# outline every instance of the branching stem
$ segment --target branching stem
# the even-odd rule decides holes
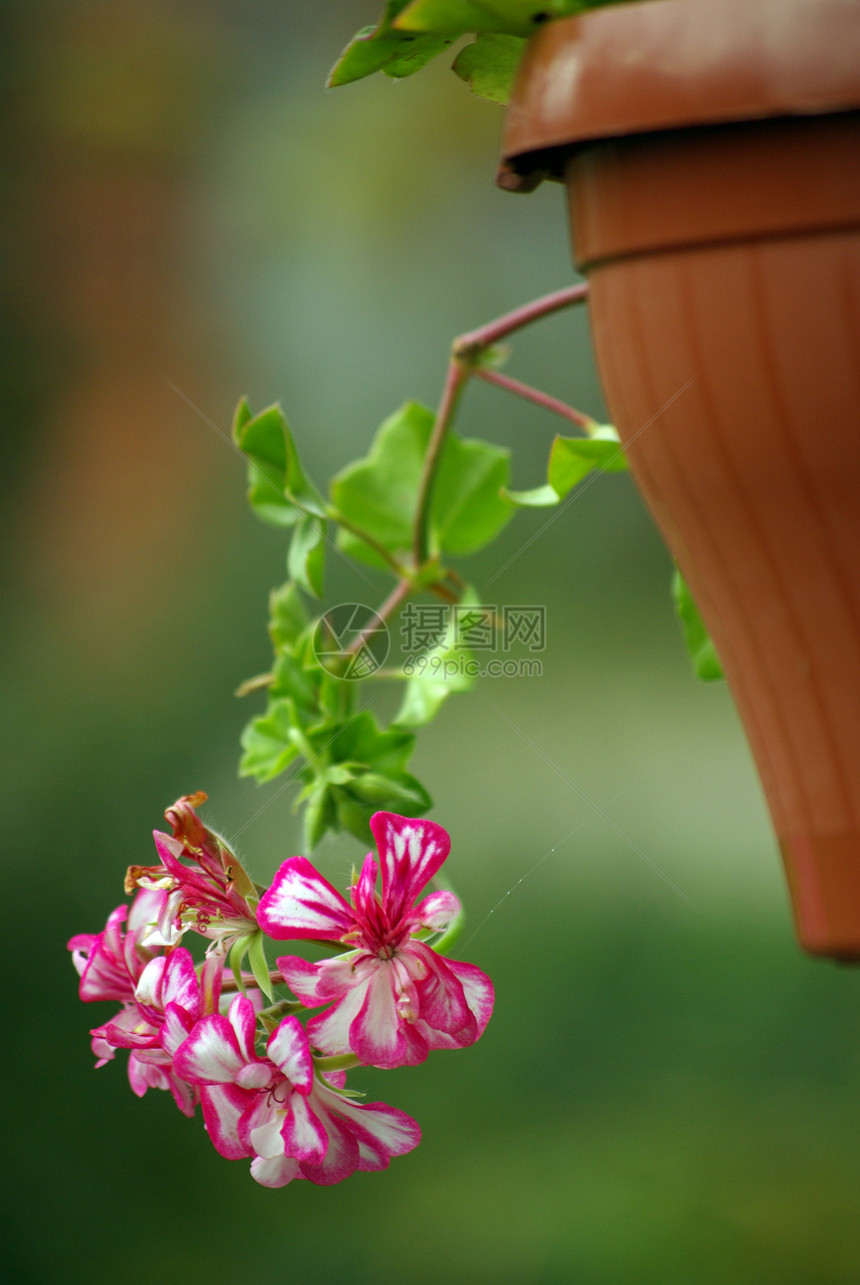
[[[488,379],[488,372],[480,367],[481,357],[493,344],[527,325],[582,301],[587,297],[588,287],[585,282],[552,293],[512,311],[480,328],[462,335],[454,341],[442,395],[427,450],[420,484],[413,531],[413,560],[417,571],[427,559],[429,512],[432,501],[433,487],[446,435],[452,421],[465,385],[471,375],[477,373]],[[545,397],[534,390],[524,391],[527,387],[515,381],[505,385],[504,378],[493,381],[523,396],[534,394],[532,400]],[[547,397],[542,403],[556,410],[564,404]],[[581,428],[589,421],[584,416],[582,422],[574,420]],[[571,407],[563,412],[570,418]]]
[[[461,336],[454,342],[453,349],[455,356],[467,359],[471,352],[484,350],[509,335],[538,320],[585,300],[588,293],[588,283],[581,283],[546,295],[506,314],[482,327]]]
[[[401,579],[368,623],[355,637],[343,653],[348,656],[356,655],[377,630],[380,624],[384,624],[399,608],[413,590],[413,585],[410,579]]]
[[[491,368],[478,366],[473,373],[484,380],[563,417],[587,433],[594,427],[595,421],[590,417],[552,396]]]
[[[428,556],[428,539],[429,511],[432,500],[433,486],[446,435],[452,421],[465,385],[471,373],[471,364],[454,356],[449,363],[444,388],[429,442],[420,481],[413,532],[413,554],[416,571],[420,568]]]

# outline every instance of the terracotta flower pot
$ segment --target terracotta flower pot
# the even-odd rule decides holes
[[[701,609],[719,651],[755,756],[786,866],[800,941],[810,952],[860,958],[860,111],[860,2],[842,0],[645,0],[549,24],[532,40],[507,119],[500,184],[527,191],[543,177],[564,178],[568,189],[576,263],[590,280],[591,321],[599,373],[636,480]]]

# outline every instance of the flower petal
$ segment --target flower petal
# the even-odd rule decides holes
[[[303,1094],[309,1093],[313,1083],[314,1070],[307,1035],[303,1026],[295,1016],[286,1016],[269,1038],[267,1045],[267,1055],[296,1090]]]
[[[272,885],[263,896],[257,909],[258,923],[265,933],[276,940],[292,939],[312,939],[339,940],[354,927],[355,921],[353,912],[343,897],[316,870],[304,857],[298,856],[284,862],[277,873]]]
[[[154,1088],[165,1089],[169,1088],[168,1078],[161,1067],[139,1061],[132,1053],[128,1063],[128,1075],[130,1084],[133,1091],[138,1097],[143,1097],[148,1088]]]
[[[253,1095],[231,1085],[202,1086],[200,1095],[205,1127],[216,1150],[227,1159],[238,1159],[253,1154],[240,1140],[238,1129],[239,1122],[253,1100]]]
[[[105,999],[120,1000],[130,999],[134,988],[134,978],[130,975],[123,956],[123,941],[121,928],[127,913],[127,907],[124,903],[112,912],[102,933],[96,936],[81,975],[79,994],[81,999],[88,1002]],[[73,938],[72,942],[79,942],[81,938]]]
[[[363,1170],[378,1170],[387,1167],[391,1157],[405,1154],[415,1148],[421,1140],[421,1132],[417,1122],[405,1113],[382,1103],[362,1105],[340,1098],[332,1108],[338,1116],[345,1118],[349,1128],[358,1141],[360,1153],[359,1168]]]
[[[401,953],[401,958],[412,974],[417,995],[419,1011],[417,1015],[432,1029],[451,1034],[465,1030],[472,1037],[463,1041],[469,1043],[478,1038],[475,1019],[467,1003],[463,987],[457,976],[447,965],[448,961],[422,943],[413,941]]]
[[[240,1136],[250,1145],[257,1154],[269,1159],[276,1158],[285,1152],[285,1146],[281,1131],[286,1115],[283,1105],[279,1108],[259,1095],[257,1101],[242,1121]]]
[[[177,1074],[188,1082],[203,1085],[223,1084],[232,1083],[246,1062],[239,1048],[233,1028],[226,1017],[215,1014],[204,1018],[196,1024],[188,1037],[174,1053],[174,1066]]]
[[[417,904],[409,916],[410,921],[414,921],[415,928],[425,928],[440,932],[460,913],[462,908],[459,900],[451,891],[441,890],[430,893]]]
[[[350,890],[352,900],[358,917],[365,919],[378,913],[378,904],[376,900],[376,884],[379,868],[378,862],[374,858],[372,854],[368,853],[364,861],[358,881]]]
[[[278,1188],[286,1185],[294,1179],[305,1176],[300,1172],[299,1163],[293,1158],[282,1154],[275,1158],[256,1157],[252,1163],[250,1172],[253,1178],[261,1185],[272,1188]]]
[[[361,1008],[349,1028],[349,1047],[365,1063],[384,1068],[396,1067],[402,1063],[406,1045],[400,1027],[402,1020],[398,1011],[394,972],[390,961],[378,961],[377,967],[370,973]]]
[[[370,825],[376,840],[382,869],[382,901],[392,925],[400,921],[411,907],[420,891],[447,858],[450,850],[450,838],[442,827],[430,821],[413,819],[386,812],[378,812],[371,818]]]
[[[459,1031],[448,1033],[432,1028],[419,1019],[414,1027],[426,1040],[431,1049],[462,1048],[475,1042],[482,1036],[493,1010],[494,992],[491,980],[476,966],[446,958],[445,963],[448,969],[456,975],[462,986],[465,997],[474,1021]]]
[[[182,1113],[189,1117],[193,1117],[195,1113],[197,1095],[199,1091],[196,1087],[189,1085],[171,1072],[166,1072],[168,1086],[176,1104]]]
[[[310,1020],[307,1027],[308,1038],[312,1046],[324,1054],[330,1056],[344,1054],[352,1051],[350,1043],[350,1027],[362,1008],[369,982],[365,976],[359,983],[328,1011]]]
[[[284,1120],[281,1132],[285,1153],[314,1166],[320,1166],[325,1160],[329,1144],[328,1132],[309,1104],[307,1098],[298,1093],[292,1093],[289,1102],[290,1109]]]
[[[143,969],[135,987],[134,997],[136,1002],[150,1011],[150,1016],[164,1011],[161,996],[164,971],[167,965],[167,960],[165,956],[161,955],[150,960]]]
[[[280,957],[275,961],[284,979],[296,996],[308,1007],[314,1007],[340,998],[357,984],[354,968],[356,953],[350,953],[316,963],[311,963],[299,957]]]
[[[171,1003],[177,1003],[188,1012],[189,1016],[196,1017],[198,1012],[200,987],[192,956],[187,949],[180,947],[173,950],[168,957],[162,984],[161,1000],[164,1010]]]
[[[257,1060],[255,1050],[256,1028],[256,1014],[254,1006],[250,999],[244,995],[238,994],[230,1004],[227,1016],[234,1033],[238,1048],[245,1062],[252,1062]]]
[[[300,1162],[301,1175],[319,1185],[331,1185],[339,1182],[350,1176],[358,1167],[360,1159],[358,1141],[350,1129],[334,1116],[324,1113],[324,1123],[329,1140],[324,1160],[317,1167],[306,1162]]]
[[[471,964],[457,960],[446,959],[445,962],[448,969],[455,974],[462,986],[467,1003],[476,1020],[477,1026],[476,1040],[482,1035],[492,1014],[494,1005],[494,989],[492,981],[482,970]]]
[[[194,1025],[194,1020],[180,1004],[171,1003],[165,1008],[164,1022],[160,1031],[160,1043],[162,1048],[172,1058],[176,1051],[189,1035]]]

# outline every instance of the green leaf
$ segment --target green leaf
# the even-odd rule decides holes
[[[562,499],[594,469],[610,472],[625,471],[628,465],[615,429],[609,425],[602,425],[593,430],[588,437],[556,437],[550,455],[547,480]]]
[[[290,576],[311,594],[319,598],[323,592],[323,581],[325,546],[325,522],[312,515],[305,515],[295,529],[290,544],[287,566]]]
[[[445,637],[437,647],[410,659],[412,671],[408,678],[402,703],[392,726],[414,729],[424,725],[432,720],[448,696],[456,692],[470,690],[474,685],[476,668],[473,653],[456,638],[453,620],[449,625]],[[463,594],[462,605],[478,604],[474,590],[470,586]]]
[[[504,105],[510,100],[516,75],[525,49],[525,40],[520,36],[491,32],[481,32],[473,43],[463,48],[453,63],[452,69],[468,86],[477,97]]]
[[[248,948],[248,960],[251,970],[259,988],[271,1003],[274,997],[264,947],[264,934],[259,930],[250,936]]]
[[[724,678],[724,672],[712,640],[709,635],[688,587],[679,570],[675,569],[672,583],[672,593],[676,611],[681,623],[685,641],[696,674],[701,680],[712,681]]]
[[[558,493],[551,485],[545,485],[526,491],[517,491],[505,490],[504,495],[507,500],[519,507],[544,507],[556,505],[561,501]]]
[[[518,36],[529,36],[550,16],[555,17],[580,10],[589,6],[589,0],[512,0],[413,0],[405,6],[395,25],[399,29],[417,31],[430,31],[456,35],[468,32],[505,32]]]
[[[372,713],[364,710],[340,729],[330,743],[328,753],[331,762],[359,764],[368,770],[372,768],[384,775],[399,776],[404,772],[406,764],[414,748],[415,736],[401,729],[380,730]]]
[[[422,785],[413,777],[405,772],[393,778],[379,773],[368,772],[356,777],[348,786],[332,788],[339,825],[364,843],[371,839],[369,823],[373,814],[378,811],[393,811],[405,816],[420,816],[432,806],[432,799]]]
[[[404,78],[415,73],[452,43],[452,37],[391,31],[383,33],[379,28],[365,27],[359,31],[344,51],[330,73],[326,83],[329,88],[339,87],[380,71],[395,79]]]
[[[249,936],[243,936],[236,939],[232,945],[228,957],[228,963],[240,993],[245,994],[245,986],[242,976],[241,965],[248,948]]]
[[[269,632],[272,643],[276,650],[294,645],[308,624],[307,616],[298,588],[291,580],[272,592],[269,599]]]
[[[510,454],[506,449],[472,439],[462,439],[449,432],[442,454],[435,482],[430,512],[431,545],[445,554],[464,555],[473,553],[493,540],[513,515],[500,493],[509,480]]]
[[[393,56],[381,67],[384,74],[393,79],[402,79],[414,74],[445,49],[452,43],[453,38],[427,34],[426,35],[404,36]]]
[[[395,557],[406,557],[411,546],[414,517],[426,453],[435,417],[431,409],[409,401],[382,424],[366,457],[348,466],[332,480],[331,496],[334,506],[355,525],[365,530]],[[498,494],[508,479],[509,452],[479,441],[463,440],[449,432],[440,459],[430,510],[431,553],[470,554],[490,541],[510,519],[511,509]],[[341,529],[338,542],[347,553],[372,565],[385,567],[383,559],[351,532]]]
[[[381,424],[367,456],[349,465],[332,479],[331,496],[334,506],[356,525],[367,531],[395,556],[407,555],[411,542],[412,526],[423,462],[434,418],[433,413],[418,403],[408,402]],[[378,567],[388,569],[383,559],[367,545],[350,532],[340,529],[337,541],[348,554]]]
[[[594,428],[588,437],[555,437],[548,462],[548,480],[545,486],[522,492],[505,491],[504,496],[510,503],[522,507],[543,507],[557,504],[580,482],[595,470],[610,472],[626,471],[628,464],[615,429],[610,425],[599,425]]]
[[[356,777],[346,788],[347,792],[374,811],[378,810],[397,811],[404,815],[417,815],[432,806],[432,800],[422,785],[411,774],[405,773],[396,778],[385,776],[379,773],[367,772]]]
[[[237,445],[240,432],[253,417],[246,397],[243,396],[239,401],[234,416],[232,428],[232,438]]]
[[[241,744],[244,752],[240,760],[239,773],[242,777],[253,776],[260,784],[268,781],[280,774],[298,755],[298,750],[290,739],[290,732],[294,725],[295,715],[292,703],[289,699],[279,699],[271,702],[265,714],[251,719],[241,734]]]
[[[338,87],[358,80],[381,70],[387,61],[395,55],[403,40],[401,35],[379,35],[379,29],[374,27],[364,27],[358,31],[331,70],[326,83],[327,88]]]
[[[304,814],[304,840],[308,850],[311,851],[317,846],[328,830],[338,829],[337,813],[334,796],[329,786],[323,785],[315,790],[308,800]]]
[[[284,652],[277,660],[273,673],[273,681],[269,689],[270,697],[274,699],[289,698],[294,702],[295,711],[303,725],[307,725],[309,715],[315,720],[318,715],[318,687],[316,681],[317,675],[306,670],[297,658],[289,652]]]
[[[280,406],[274,405],[252,417],[246,402],[243,398],[237,410],[233,426],[233,440],[248,460],[248,501],[261,519],[277,525],[294,525],[302,516],[285,495],[287,456],[285,435],[288,430]]]

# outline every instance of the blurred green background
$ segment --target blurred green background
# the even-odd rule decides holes
[[[302,846],[290,790],[236,780],[237,733],[260,699],[234,700],[236,684],[267,666],[266,593],[284,578],[284,543],[245,510],[243,465],[225,438],[240,393],[259,407],[281,398],[312,474],[321,480],[366,449],[377,423],[408,396],[435,404],[451,337],[572,279],[561,190],[514,198],[493,187],[499,118],[439,65],[399,85],[380,78],[326,94],[325,72],[355,28],[377,17],[371,0],[5,2],[2,68],[4,534],[3,605],[5,992],[3,1266],[8,1282],[294,1280],[632,1283],[665,1280],[825,1285],[859,1278],[858,974],[800,955],[758,785],[726,690],[692,678],[668,601],[669,562],[627,477],[602,477],[544,529],[546,513],[523,514],[471,571],[489,601],[545,604],[549,631],[542,678],[486,680],[473,697],[454,699],[424,737],[414,762],[454,840],[449,869],[470,916],[460,953],[495,977],[497,1014],[477,1047],[395,1073],[361,1072],[361,1087],[419,1119],[425,1142],[382,1174],[358,1174],[334,1190],[301,1183],[270,1192],[214,1153],[199,1122],[181,1118],[166,1094],[132,1097],[121,1058],[95,1073],[87,1033],[107,1010],[79,1004],[65,940],[98,929],[121,898],[124,867],[151,860],[150,832],[179,793],[208,791],[207,820],[226,832],[260,881]],[[584,314],[554,318],[518,338],[510,371],[600,415]],[[514,485],[538,485],[556,423],[491,388],[469,389],[458,429],[515,448]],[[362,851],[349,837],[323,843],[318,863],[340,885]],[[330,604],[368,588],[343,561],[331,565]]]

